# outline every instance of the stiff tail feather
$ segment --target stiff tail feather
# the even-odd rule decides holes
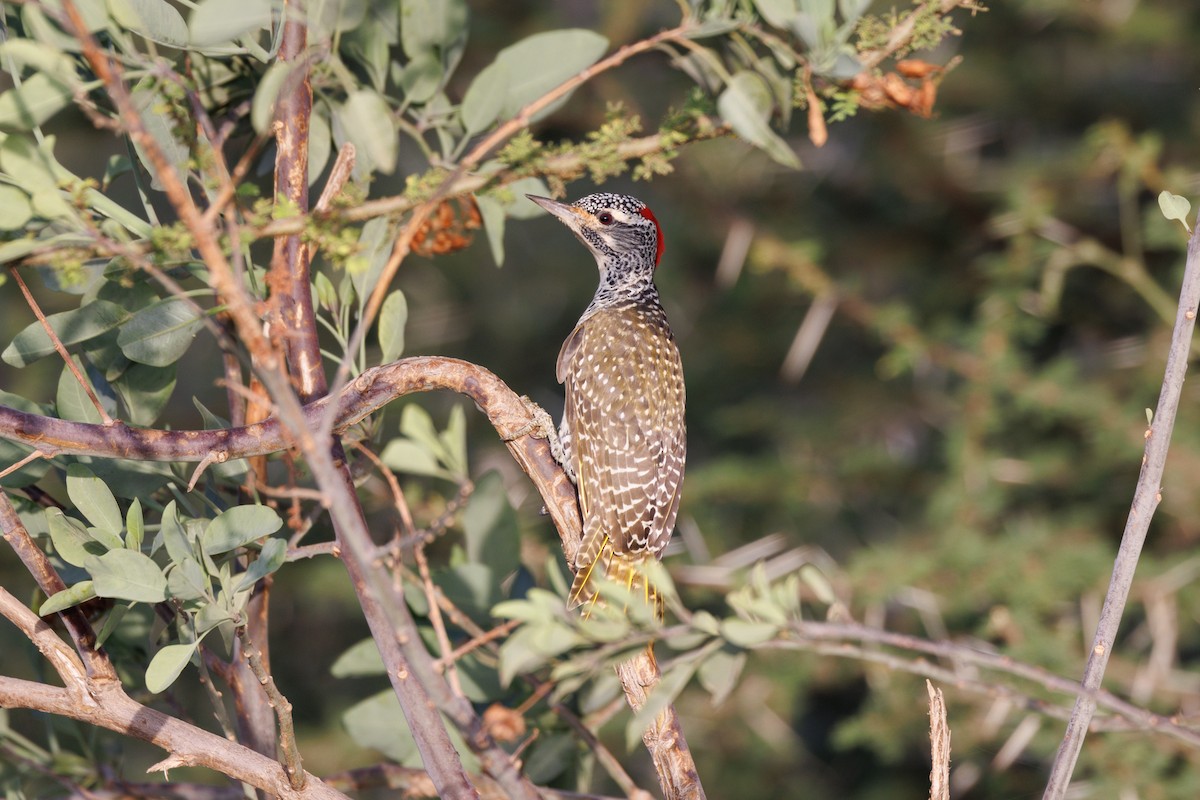
[[[568,608],[585,607],[583,613],[586,617],[593,606],[604,603],[597,584],[601,580],[613,584],[626,591],[633,600],[640,601],[653,608],[660,621],[664,615],[663,601],[653,583],[647,579],[644,566],[646,555],[633,556],[615,553],[610,536],[602,535],[598,544],[585,542],[580,551],[577,563],[577,570],[569,595]]]

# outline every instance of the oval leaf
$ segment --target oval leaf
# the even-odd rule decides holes
[[[509,79],[507,68],[504,64],[496,62],[490,65],[477,75],[464,96],[460,112],[463,124],[467,134],[472,135],[489,127],[498,117],[504,105],[506,90]]]
[[[188,22],[191,44],[197,48],[225,44],[242,35],[255,32],[270,25],[270,3],[266,0],[204,0],[197,5]]]
[[[717,107],[721,117],[727,121],[738,135],[749,143],[762,150],[774,160],[785,166],[798,169],[800,165],[799,160],[789,147],[770,127],[768,123],[773,101],[770,90],[759,76],[752,72],[744,71],[734,76],[718,99]]]
[[[55,551],[63,560],[74,566],[82,567],[89,558],[104,552],[105,548],[93,539],[86,529],[78,520],[65,516],[59,508],[49,508],[45,513],[47,525]]]
[[[20,229],[32,218],[33,214],[29,196],[19,188],[7,185],[0,185],[0,230],[7,231],[15,231]]]
[[[167,582],[159,566],[147,556],[139,552],[123,549],[109,551],[98,557],[90,557],[83,566],[92,576],[97,596],[149,603],[160,602],[166,599]]]
[[[34,73],[17,86],[0,95],[0,130],[28,130],[39,126],[71,102],[73,94],[71,86],[44,73]]]
[[[198,642],[186,644],[176,644],[164,646],[153,658],[147,668],[145,679],[147,689],[153,693],[159,693],[168,688],[179,676],[184,668],[189,662],[196,650]]]
[[[492,66],[500,65],[506,75],[502,84],[504,89],[500,115],[505,118],[512,118],[526,105],[594,63],[603,55],[609,45],[606,38],[590,30],[578,29],[566,29],[535,34],[502,50]],[[567,99],[567,95],[538,112],[532,119],[537,119],[550,113]]]
[[[107,301],[95,300],[74,310],[49,315],[46,320],[64,345],[71,345],[91,339],[116,327],[129,318],[129,314],[118,306]],[[27,326],[16,335],[0,357],[7,363],[15,367],[22,368],[36,360],[54,352],[54,347],[40,322],[36,322]]]
[[[107,0],[109,12],[120,25],[153,41],[173,47],[184,47],[188,42],[188,29],[181,14],[174,7],[164,0]]]
[[[78,509],[92,525],[114,535],[119,535],[123,529],[123,518],[114,495],[105,483],[98,478],[84,465],[76,463],[68,466],[66,481],[68,496]]]
[[[58,592],[46,600],[38,610],[38,614],[43,617],[97,597],[92,581],[84,580],[68,588]]]
[[[201,316],[192,305],[179,298],[171,297],[159,301],[138,311],[121,328],[117,341],[124,355],[130,360],[156,367],[166,367],[176,362],[188,348],[202,324]]]
[[[213,555],[229,551],[274,533],[282,526],[282,520],[276,511],[266,506],[258,505],[244,505],[228,509],[220,514],[208,525],[201,538],[201,543],[205,553]]]
[[[403,353],[405,338],[405,329],[408,313],[406,298],[402,291],[397,289],[391,293],[383,303],[379,319],[378,335],[382,353],[382,362],[387,363],[395,360]]]
[[[395,169],[399,142],[396,128],[393,122],[389,105],[377,92],[365,88],[352,93],[338,111],[342,126],[347,136],[374,169],[389,175]]]

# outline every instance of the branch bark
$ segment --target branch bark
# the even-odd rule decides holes
[[[1081,689],[1053,764],[1043,800],[1060,800],[1065,796],[1089,726],[1097,706],[1096,698],[1111,653],[1139,558],[1152,517],[1161,499],[1161,483],[1183,386],[1200,299],[1200,224],[1196,224],[1190,237],[1178,308],[1159,398],[1152,422],[1146,433],[1146,441],[1141,470],[1081,684]]]
[[[547,440],[536,437],[531,407],[490,371],[461,360],[438,357],[413,357],[365,371],[338,394],[307,405],[302,410],[303,418],[313,423],[327,413],[333,415],[335,432],[340,432],[402,395],[446,388],[468,396],[483,411],[521,468],[527,473],[540,492],[570,561],[581,540],[581,523],[574,488],[553,457]],[[0,436],[31,444],[53,455],[69,454],[165,461],[221,461],[275,452],[291,444],[278,419],[239,428],[202,431],[166,431],[129,428],[120,424],[109,427],[71,422],[24,413],[0,405]],[[659,781],[667,798],[700,798],[704,796],[692,757],[674,709],[668,706],[643,737],[659,771]],[[468,734],[467,741],[478,747],[487,739],[469,705],[454,697],[439,675],[435,681],[418,674],[417,679],[431,688],[440,707]],[[621,676],[630,704],[639,709],[662,676],[653,657],[644,653],[626,666]],[[398,643],[394,636],[381,636],[373,630],[381,647],[406,647],[400,661],[416,665],[422,652],[432,674],[432,661],[418,639]],[[355,582],[369,577],[355,573],[352,562],[346,562]],[[488,774],[502,766],[483,759]]]

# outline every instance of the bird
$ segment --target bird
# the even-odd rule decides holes
[[[560,350],[555,375],[566,391],[564,411],[558,434],[564,471],[576,485],[583,525],[582,541],[574,560],[575,576],[568,599],[568,608],[598,603],[597,578],[601,576],[626,588],[634,598],[640,595],[662,618],[662,597],[645,575],[644,563],[660,558],[671,537],[679,508],[686,457],[685,389],[681,357],[653,278],[664,253],[664,236],[657,218],[642,201],[627,195],[596,192],[569,204],[531,194],[526,196],[569,228],[595,258],[600,278],[594,296]]]

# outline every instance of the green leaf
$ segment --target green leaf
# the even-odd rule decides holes
[[[177,371],[174,363],[164,367],[155,367],[144,364],[136,363],[129,366],[113,383],[113,388],[117,391],[128,410],[128,421],[135,425],[150,426],[155,422],[169,401],[175,388]]]
[[[387,363],[395,360],[403,353],[405,340],[405,329],[408,313],[406,298],[403,292],[398,289],[390,293],[383,303],[379,317],[378,336],[382,352],[381,363]]]
[[[378,750],[391,759],[403,765],[416,765],[420,763],[420,757],[408,726],[404,722],[404,717],[394,691],[388,689],[360,702],[347,710],[343,716],[343,723],[351,737],[358,745]]]
[[[109,488],[85,466],[77,462],[68,466],[66,474],[66,483],[68,495],[77,508],[91,524],[114,535],[119,535],[123,529],[123,518],[116,500]]]
[[[167,582],[160,567],[151,559],[142,553],[124,549],[109,551],[99,556],[88,557],[83,566],[93,578],[97,596],[149,603],[160,602],[166,599]]]
[[[166,110],[170,104],[164,97],[152,88],[151,79],[146,78],[132,90],[132,98],[143,120],[146,130],[158,145],[171,169],[180,176],[184,175],[190,155],[188,146],[178,138],[173,128],[174,123],[170,115]],[[160,191],[164,188],[158,173],[158,168],[147,156],[142,146],[135,140],[134,145],[137,156],[150,175],[152,188]]]
[[[1190,201],[1183,197],[1164,190],[1157,196],[1160,208],[1164,216],[1169,220],[1179,220],[1187,231],[1191,232],[1187,222],[1187,216],[1190,211]]]
[[[73,310],[47,315],[47,321],[64,345],[69,346],[94,338],[116,327],[129,318],[128,312],[116,305],[107,301],[95,300]],[[39,359],[56,351],[40,321],[28,325],[16,335],[0,357],[11,366],[22,368]]]
[[[421,55],[409,62],[400,74],[398,82],[401,90],[407,102],[417,104],[427,103],[437,94],[443,83],[444,75],[441,60],[434,54],[430,53]]]
[[[567,733],[538,736],[523,766],[522,772],[527,779],[537,785],[544,785],[560,775],[575,762],[578,752],[578,745],[573,736]]]
[[[21,84],[0,94],[0,130],[15,131],[28,130],[41,125],[70,103],[74,94],[71,86],[45,73],[37,72],[24,79]]]
[[[787,29],[797,12],[795,0],[754,0],[754,5],[762,19],[773,27]]]
[[[751,648],[770,640],[778,633],[779,626],[773,623],[765,622],[754,622],[736,618],[731,618],[723,621],[721,625],[722,637],[732,644],[739,647]]]
[[[177,600],[184,601],[200,599],[208,594],[210,588],[208,578],[198,561],[193,558],[188,557],[171,569],[168,576],[167,585],[167,590],[170,597]]]
[[[774,160],[783,165],[795,169],[800,167],[799,159],[783,140],[771,129],[768,122],[773,104],[771,91],[762,78],[753,72],[741,71],[734,76],[718,99],[717,107],[721,117],[730,123],[736,133],[749,143],[762,150]]]
[[[426,448],[409,439],[397,438],[388,442],[380,455],[381,459],[390,469],[407,474],[443,478],[452,478],[450,474],[438,464],[436,457]]]
[[[125,545],[128,549],[140,551],[144,538],[144,519],[139,498],[134,498],[126,512],[125,523],[126,528]]]
[[[515,116],[523,107],[599,60],[608,47],[608,40],[594,31],[582,29],[564,29],[532,35],[500,51],[494,62],[476,77],[492,85],[503,86],[503,101],[499,112],[501,117],[507,119]],[[564,96],[536,114],[533,119],[539,119],[550,113],[567,100],[569,96]],[[484,75],[492,69],[500,69],[501,75]]]
[[[168,556],[172,562],[178,565],[193,557],[191,544],[186,532],[177,515],[176,502],[172,499],[163,511],[159,534],[157,538],[166,549]],[[156,540],[151,552],[158,549],[160,542]]]
[[[0,230],[7,231],[13,231],[20,230],[33,217],[33,210],[30,204],[30,198],[25,192],[14,186],[0,184]]]
[[[451,410],[446,428],[438,435],[442,444],[445,464],[450,471],[459,478],[466,478],[468,473],[466,430],[466,415],[461,405],[455,405]]]
[[[155,42],[173,47],[185,47],[188,42],[188,29],[181,14],[169,3],[164,0],[107,0],[109,14],[122,26]]]
[[[518,518],[510,503],[500,473],[491,470],[480,478],[462,516],[467,556],[470,562],[489,565],[497,576],[503,577],[520,566],[520,548]]]
[[[503,108],[509,79],[507,68],[504,64],[494,63],[480,72],[472,82],[463,98],[460,112],[463,124],[467,135],[473,135],[491,126],[499,116]]]
[[[356,677],[385,674],[386,669],[377,645],[373,638],[366,638],[358,642],[338,656],[331,668],[331,676],[338,678]]]
[[[269,27],[271,23],[271,9],[269,0],[202,0],[192,12],[188,22],[190,42],[192,46],[201,48],[228,44],[238,37]]]
[[[55,402],[57,415],[64,420],[99,424],[103,421],[100,413],[78,380],[68,367],[64,365],[57,385]],[[116,408],[106,407],[105,411],[111,415]],[[102,406],[108,406],[102,397],[100,397]],[[73,357],[77,364],[78,359]]]
[[[45,511],[46,523],[56,552],[61,559],[74,566],[82,567],[88,558],[104,553],[106,549],[89,534],[83,524],[74,518],[68,517],[58,508],[50,508]]]
[[[189,303],[178,297],[168,297],[136,312],[121,328],[117,341],[125,356],[131,360],[156,367],[166,367],[175,363],[189,347],[203,323],[201,314]]]
[[[412,60],[424,54],[446,51],[458,45],[467,37],[467,7],[464,0],[400,0],[400,26],[401,40],[405,54]]]
[[[256,133],[264,135],[270,132],[275,115],[275,107],[278,96],[289,76],[293,74],[295,63],[287,61],[277,61],[268,68],[256,84],[250,115],[252,125]]]
[[[493,197],[485,195],[476,195],[475,198],[486,234],[493,259],[497,267],[502,267],[505,258],[504,241],[506,218],[504,205]]]
[[[284,540],[277,538],[272,538],[265,541],[258,556],[250,565],[246,571],[239,576],[234,591],[238,592],[250,587],[266,576],[274,573],[285,563],[287,554],[287,545]]]
[[[38,615],[43,617],[49,614],[58,612],[97,597],[92,580],[84,580],[56,593],[46,600],[38,610]]]
[[[309,119],[309,140],[308,161],[309,181],[310,187],[318,180],[328,161],[332,150],[332,136],[329,124],[325,116],[318,111],[314,110]]]
[[[0,44],[0,64],[3,64],[6,71],[18,71],[22,68],[26,68],[33,72],[45,74],[65,84],[70,84],[77,81],[73,60],[60,50],[46,43],[30,39],[12,38]]]
[[[713,706],[720,706],[737,685],[738,680],[747,660],[746,652],[732,650],[728,648],[722,648],[717,650],[700,665],[698,672],[698,678],[701,684],[712,696]]]
[[[274,509],[261,505],[243,505],[227,509],[210,522],[201,538],[201,542],[204,552],[210,555],[214,555],[232,550],[273,533],[283,526],[282,520]]]
[[[158,651],[152,659],[146,670],[145,681],[147,690],[153,693],[159,693],[169,688],[180,675],[195,653],[199,642],[167,645]]]
[[[371,89],[360,89],[351,93],[344,104],[336,110],[347,138],[356,145],[360,159],[365,158],[370,167],[383,173],[390,174],[394,171],[398,154],[399,140],[391,108],[381,95]]]

